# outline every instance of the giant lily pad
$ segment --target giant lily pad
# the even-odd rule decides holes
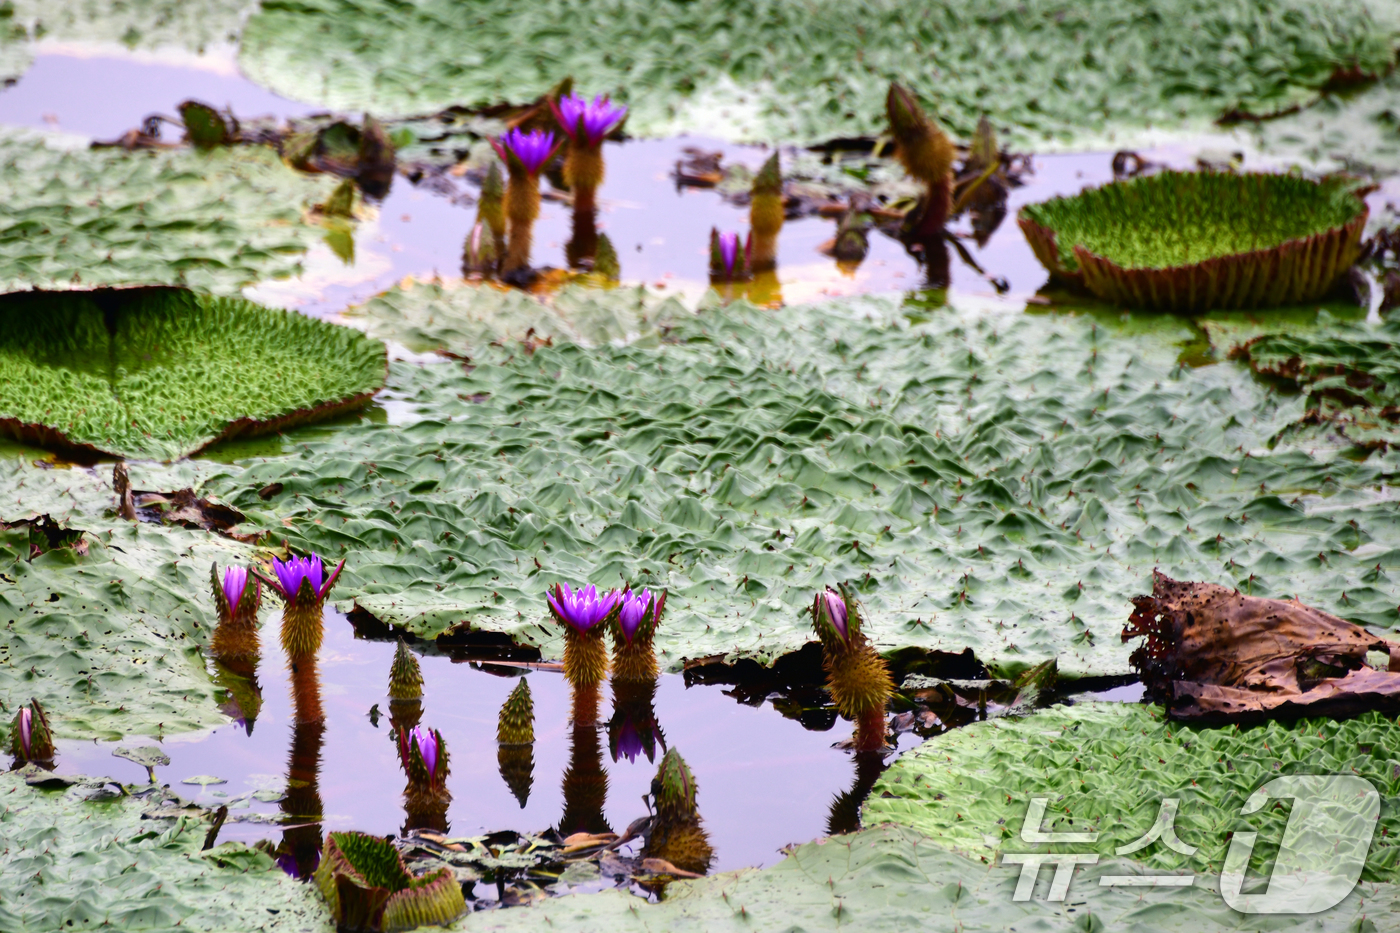
[[[268,855],[240,843],[229,843],[201,853],[208,824],[194,815],[180,815],[171,823],[141,819],[149,801],[130,797],[102,803],[85,802],[59,792],[28,788],[17,773],[0,775],[0,834],[7,842],[0,860],[0,928],[21,933],[105,927],[127,931],[312,931],[330,933],[313,889],[288,877]]]
[[[1360,239],[1369,213],[1364,202],[1353,193],[1353,183],[1342,180],[1313,181],[1294,175],[1168,172],[1119,182],[1022,208],[1018,220],[1038,258],[1054,276],[1081,284],[1099,297],[1131,307],[1176,311],[1278,306],[1314,300],[1327,292],[1360,255]]]
[[[176,48],[203,54],[207,48],[235,43],[242,22],[253,5],[249,0],[84,0],[80,3],[53,3],[46,0],[7,0],[0,8],[0,78],[11,80],[19,77],[32,61],[33,43],[43,39],[64,44],[79,43],[90,48],[110,48],[149,51]]]
[[[186,732],[228,722],[218,709],[218,691],[206,671],[201,648],[208,643],[216,617],[209,601],[208,565],[246,559],[247,547],[197,531],[120,523],[89,532],[89,553],[80,556],[71,549],[57,549],[29,559],[28,537],[0,541],[0,622],[7,634],[0,646],[0,703],[11,710],[35,696],[41,701],[58,738],[120,738],[127,734],[159,735]]]
[[[418,287],[391,297],[398,308],[414,304],[418,339],[472,355],[472,362],[391,369],[399,424],[360,423],[298,445],[285,456],[231,467],[203,487],[297,547],[349,559],[335,596],[427,638],[462,627],[507,633],[554,656],[563,648],[545,613],[544,588],[555,580],[662,585],[672,593],[656,642],[666,666],[716,654],[771,660],[812,638],[804,613],[821,584],[850,580],[867,608],[867,632],[881,650],[910,646],[974,654],[1008,673],[1055,657],[1066,676],[1130,671],[1118,633],[1156,565],[1173,575],[1233,584],[1256,595],[1291,596],[1378,630],[1397,624],[1400,524],[1388,502],[1368,490],[1393,472],[1391,460],[1355,461],[1267,448],[1268,439],[1303,413],[1302,399],[1273,392],[1237,362],[1192,369],[1178,364],[1179,345],[1198,335],[1177,317],[1026,314],[1017,305],[961,301],[953,308],[872,297],[768,312],[743,303],[668,318],[650,345],[485,343],[460,336],[466,293]]]
[[[976,931],[1089,931],[1144,930],[1189,933],[1280,930],[1279,917],[1251,918],[1227,909],[1216,890],[1217,878],[1198,877],[1192,888],[1163,890],[1099,886],[1102,876],[1142,873],[1136,865],[1120,858],[1077,869],[1066,901],[1044,901],[1045,880],[1031,901],[1013,901],[1019,870],[948,852],[916,832],[889,826],[796,846],[784,861],[770,868],[729,873],[669,885],[661,903],[645,904],[630,894],[614,890],[549,899],[526,910],[499,910],[474,914],[452,929],[478,931],[568,930],[572,933],[625,933],[742,930],[770,933],[781,931],[899,931],[937,929]],[[1364,884],[1334,909],[1306,919],[1311,928],[1328,931],[1371,929],[1365,917],[1382,917],[1397,907],[1398,887],[1388,884]]]
[[[283,165],[272,148],[249,146],[207,152],[135,152],[62,148],[59,140],[29,132],[0,129],[0,291],[72,289],[140,284],[184,285],[231,295],[245,285],[300,272],[298,257],[324,231],[300,222],[304,209],[326,197],[334,182],[323,176],[305,176]]]
[[[892,0],[849,6],[797,2],[651,3],[617,0],[602,5],[565,0],[502,6],[435,0],[266,0],[244,29],[240,64],[251,77],[285,95],[346,110],[367,109],[388,115],[421,112],[453,104],[526,103],[571,74],[582,88],[622,96],[633,108],[629,130],[649,134],[685,129],[745,139],[807,141],[879,131],[885,90],[891,80],[908,81],[945,123],[968,136],[983,112],[1030,135],[1078,136],[1116,125],[1180,122],[1183,117],[1214,118],[1229,112],[1272,113],[1312,99],[1339,69],[1379,75],[1390,67],[1397,21],[1393,9],[1375,1],[1323,6],[1301,0],[1143,0],[1069,7],[1053,0],[955,0],[911,14],[908,5]]]
[[[59,449],[174,459],[229,437],[261,433],[339,413],[364,404],[383,383],[385,347],[359,332],[236,299],[212,298],[178,290],[151,289],[120,292],[20,294],[0,297],[0,425],[15,437]]]
[[[1400,724],[1374,713],[1342,723],[1316,718],[1244,728],[1207,729],[1168,721],[1159,707],[1100,703],[1056,708],[1021,719],[997,719],[944,733],[902,757],[877,781],[863,813],[865,823],[894,822],[916,829],[947,848],[989,860],[1003,851],[1095,851],[1105,856],[1141,838],[1155,825],[1163,799],[1177,799],[1176,836],[1196,853],[1188,855],[1159,842],[1132,854],[1154,869],[1220,874],[1232,831],[1255,829],[1259,831],[1257,857],[1268,865],[1278,847],[1289,813],[1285,807],[1269,808],[1245,818],[1240,812],[1247,798],[1268,779],[1289,774],[1355,774],[1373,783],[1383,802],[1362,879],[1393,884],[1400,879],[1400,811],[1393,802],[1400,789],[1400,764],[1395,760]],[[1020,836],[1031,797],[1048,795],[1054,803],[1041,828],[1048,832],[1098,832],[1097,841],[1027,845]]]

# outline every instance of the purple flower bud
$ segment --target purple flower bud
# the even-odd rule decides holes
[[[411,739],[416,745],[430,778],[436,780],[436,771],[438,760],[439,745],[437,735],[430,729],[426,730],[419,726],[414,726],[411,732]]]
[[[493,143],[503,160],[509,163],[510,159],[507,155],[513,156],[530,176],[536,176],[557,150],[554,132],[537,130],[526,133],[516,128],[509,131]]]
[[[608,616],[618,601],[619,595],[615,590],[599,595],[594,585],[574,591],[566,584],[556,584],[553,592],[547,596],[548,603],[556,618],[561,622],[571,626],[580,633],[584,633]]]
[[[630,644],[638,629],[645,618],[651,596],[644,588],[639,592],[628,590],[622,596],[623,601],[619,614],[618,621],[626,641]]]
[[[28,707],[22,707],[19,713],[19,726],[21,747],[26,758],[30,755],[32,735],[32,710]]]
[[[620,123],[628,109],[625,105],[615,105],[605,95],[597,95],[591,103],[581,97],[572,94],[563,98],[556,104],[551,99],[550,104],[561,127],[575,144],[585,144],[591,147],[599,146],[606,135]]]
[[[231,611],[236,608],[246,587],[248,579],[248,569],[240,566],[230,566],[226,568],[223,584],[223,591]]]
[[[847,611],[845,601],[841,594],[828,586],[821,595],[827,618],[836,630],[843,641],[849,641],[849,636],[847,624]]]
[[[726,232],[719,235],[719,245],[722,262],[726,274],[732,276],[734,272],[739,246],[738,234],[734,232]]]

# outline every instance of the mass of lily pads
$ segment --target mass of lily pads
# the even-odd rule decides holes
[[[818,929],[1383,930],[1400,909],[1400,495],[1400,236],[1398,232],[1400,9],[1381,0],[1136,0],[821,4],[607,0],[480,4],[429,0],[29,2],[0,3],[0,74],[20,83],[37,56],[74,54],[224,67],[318,112],[280,120],[196,100],[151,100],[151,116],[117,139],[0,125],[0,746],[0,930]],[[855,777],[816,838],[790,838],[772,865],[727,871],[704,815],[731,805],[686,758],[701,736],[659,725],[660,686],[683,678],[825,732]],[[1380,800],[1354,886],[1306,918],[1240,913],[1227,888],[1234,841],[1258,836],[1251,876],[1266,877],[1301,809],[1251,804],[1270,780],[1323,773],[1364,780]],[[625,146],[683,134],[761,146],[746,163],[692,146],[670,177],[734,219],[683,247],[704,258],[707,278],[688,294],[636,278],[615,223]],[[368,718],[386,717],[403,792],[383,801],[404,823],[387,837],[339,818],[323,798],[333,625],[393,650]],[[320,251],[346,276],[404,188],[461,209],[460,269],[425,271],[319,317],[275,306],[275,283],[309,282]],[[288,694],[290,744],[252,817],[193,787],[202,744],[235,723],[251,733],[267,690]],[[537,780],[535,750],[567,741],[559,820],[454,836],[463,762],[486,760],[523,810]],[[781,245],[814,217],[831,228],[813,257],[850,279],[890,248],[919,268],[919,283],[785,305]],[[516,682],[501,707],[471,712],[496,724],[493,748],[462,740],[425,701],[425,658],[444,653]],[[608,759],[655,774],[629,825],[607,821]],[[1112,161],[1113,181],[1096,186],[1037,179],[1053,151]],[[78,772],[67,762],[108,743],[140,782]],[[1068,897],[1049,867],[1025,889],[1024,859],[1074,856]],[[561,678],[569,709],[559,718],[535,701],[542,678]],[[796,788],[809,778],[774,749],[764,780]],[[1034,271],[1035,293],[1008,285],[1009,262]],[[567,241],[539,234],[562,209]]]

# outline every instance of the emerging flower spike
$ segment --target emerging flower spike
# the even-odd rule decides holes
[[[646,683],[653,681],[658,672],[653,645],[654,634],[664,609],[666,593],[652,594],[646,590],[634,591],[629,589],[623,594],[613,635],[613,677],[615,681]]]
[[[569,682],[577,687],[596,685],[602,681],[606,674],[608,660],[606,646],[603,639],[609,623],[621,606],[621,598],[615,590],[600,595],[594,585],[575,591],[566,584],[556,584],[547,599],[551,613],[564,630],[565,638],[564,669]]]
[[[767,271],[776,268],[777,248],[777,239],[785,218],[782,179],[778,153],[774,152],[755,177],[751,190],[750,210],[751,246],[749,260],[753,272]]]
[[[413,700],[422,697],[423,678],[420,665],[414,655],[400,637],[398,643],[394,660],[391,669],[388,692],[392,700]]]
[[[746,242],[741,246],[738,233],[732,232],[720,233],[716,228],[712,228],[711,237],[711,279],[718,282],[733,282],[749,278],[749,257],[750,243]]]
[[[535,130],[526,133],[516,127],[492,142],[502,159],[512,171],[518,169],[531,177],[537,176],[540,171],[555,155],[562,144],[562,140],[557,142],[553,131]]]
[[[950,211],[953,176],[952,170],[956,152],[954,144],[924,112],[913,95],[898,83],[892,83],[887,96],[887,114],[891,133],[896,143],[896,154],[910,175],[926,184],[927,192],[921,204],[909,215],[910,231],[917,238],[928,238],[941,233]]]
[[[323,632],[322,612],[324,601],[344,567],[345,561],[341,561],[328,578],[324,577],[323,562],[319,555],[313,553],[306,557],[292,557],[285,561],[273,560],[274,569],[277,579],[263,578],[284,602],[283,620],[281,638],[284,649],[293,664],[300,658],[314,654],[320,648]]]
[[[220,580],[217,564],[211,564],[211,587],[219,621],[213,635],[212,650],[215,656],[222,658],[255,657],[259,654],[257,615],[261,602],[261,581],[246,568],[241,566],[228,566]]]
[[[551,99],[550,104],[562,130],[567,134],[573,144],[598,147],[612,130],[621,123],[628,109],[625,105],[613,104],[606,95],[598,95],[591,102],[577,95],[571,94],[560,99],[557,104]]]
[[[52,760],[55,753],[48,721],[40,703],[36,700],[31,700],[27,706],[21,706],[11,724],[11,754],[19,761],[47,762]]]
[[[707,872],[713,859],[713,850],[701,823],[696,800],[696,785],[691,770],[675,748],[665,754],[652,783],[651,789],[655,812],[652,829],[643,852],[644,857],[662,859],[683,870],[702,874]]]
[[[838,592],[828,587],[813,599],[811,624],[822,642],[823,664],[833,702],[840,714],[856,723],[856,748],[862,752],[884,748],[887,729],[885,718],[886,707],[893,693],[893,682],[885,662],[863,633],[859,607],[843,583]]]

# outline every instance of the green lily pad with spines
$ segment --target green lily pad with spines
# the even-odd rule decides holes
[[[1293,175],[1166,171],[1154,175],[1117,182],[1022,208],[1018,220],[1038,258],[1054,276],[1084,285],[1098,297],[1135,307],[1179,311],[1288,305],[1316,299],[1327,292],[1360,255],[1360,240],[1368,214],[1365,203],[1354,194],[1354,182],[1334,179],[1318,182]]]
[[[102,928],[149,933],[248,931],[326,933],[333,931],[312,888],[287,876],[266,853],[236,841],[202,851],[209,823],[188,811],[170,820],[142,819],[151,801],[129,796],[92,803],[61,792],[26,787],[21,773],[0,774],[0,836],[6,843],[0,858],[0,929],[21,933]]]
[[[234,296],[246,285],[300,273],[300,255],[325,232],[302,221],[304,210],[328,197],[335,183],[327,176],[308,176],[286,167],[270,147],[245,146],[203,151],[129,151],[61,148],[63,141],[32,132],[0,128],[0,291],[84,289],[103,286],[178,285]]]
[[[1175,315],[1026,314],[1019,305],[961,299],[951,307],[874,297],[787,308],[780,316],[741,302],[654,319],[638,341],[584,346],[560,336],[530,352],[513,338],[491,344],[493,293],[473,308],[470,290],[417,286],[384,296],[419,322],[417,339],[472,358],[472,365],[392,366],[390,381],[401,419],[394,425],[357,424],[297,444],[284,456],[229,468],[203,487],[294,546],[349,560],[335,598],[429,639],[462,626],[505,634],[558,658],[563,642],[545,614],[544,589],[555,580],[668,589],[668,615],[655,636],[659,662],[675,670],[685,658],[739,655],[767,662],[812,640],[807,609],[820,586],[849,580],[866,609],[866,630],[880,651],[912,646],[974,654],[1008,674],[1054,658],[1065,677],[1129,672],[1119,630],[1155,565],[1182,578],[1230,582],[1259,595],[1292,596],[1385,632],[1400,623],[1400,520],[1371,490],[1396,470],[1393,455],[1358,463],[1296,448],[1268,449],[1269,439],[1304,414],[1303,399],[1275,392],[1237,362],[1184,368],[1179,345],[1200,335]],[[634,301],[624,290],[591,296],[598,303]]]
[[[384,345],[355,330],[235,299],[213,298],[170,288],[89,293],[28,293],[0,297],[0,424],[14,436],[44,446],[134,457],[179,458],[222,439],[265,432],[329,416],[365,403],[383,383],[386,362]]]
[[[1071,845],[1050,844],[1050,850],[1096,852],[1106,857],[1146,834],[1156,821],[1163,798],[1180,800],[1174,826],[1179,840],[1198,850],[1190,856],[1158,843],[1133,854],[1152,870],[1193,872],[1219,876],[1232,831],[1259,830],[1258,864],[1271,864],[1288,818],[1288,809],[1270,807],[1246,818],[1240,812],[1249,794],[1275,776],[1294,774],[1354,774],[1370,781],[1382,797],[1381,811],[1361,880],[1394,884],[1400,880],[1400,808],[1396,802],[1400,789],[1400,724],[1375,712],[1344,722],[1315,718],[1245,728],[1188,726],[1167,720],[1160,707],[1131,704],[1088,703],[1052,709],[1023,718],[990,720],[946,733],[905,754],[876,782],[861,817],[867,826],[888,821],[916,829],[946,848],[990,860],[1001,852],[1046,851],[1019,838],[1030,797],[1048,795],[1054,803],[1042,825],[1047,832],[1098,832],[1096,842]]]
[[[649,136],[688,130],[743,140],[805,142],[882,132],[884,95],[891,80],[907,81],[943,124],[966,138],[984,113],[1022,138],[1099,136],[1116,127],[1208,122],[1232,111],[1266,115],[1311,101],[1339,68],[1380,75],[1392,65],[1397,18],[1392,7],[1377,1],[1324,5],[1298,0],[1131,0],[1073,6],[1052,0],[952,0],[914,11],[901,0],[874,0],[857,6],[789,0],[760,4],[735,0],[710,3],[562,0],[513,5],[433,0],[266,0],[245,27],[239,62],[247,75],[284,95],[350,111],[365,109],[386,115],[422,113],[447,106],[529,102],[567,76],[588,93],[609,93],[631,105],[628,131]]]

